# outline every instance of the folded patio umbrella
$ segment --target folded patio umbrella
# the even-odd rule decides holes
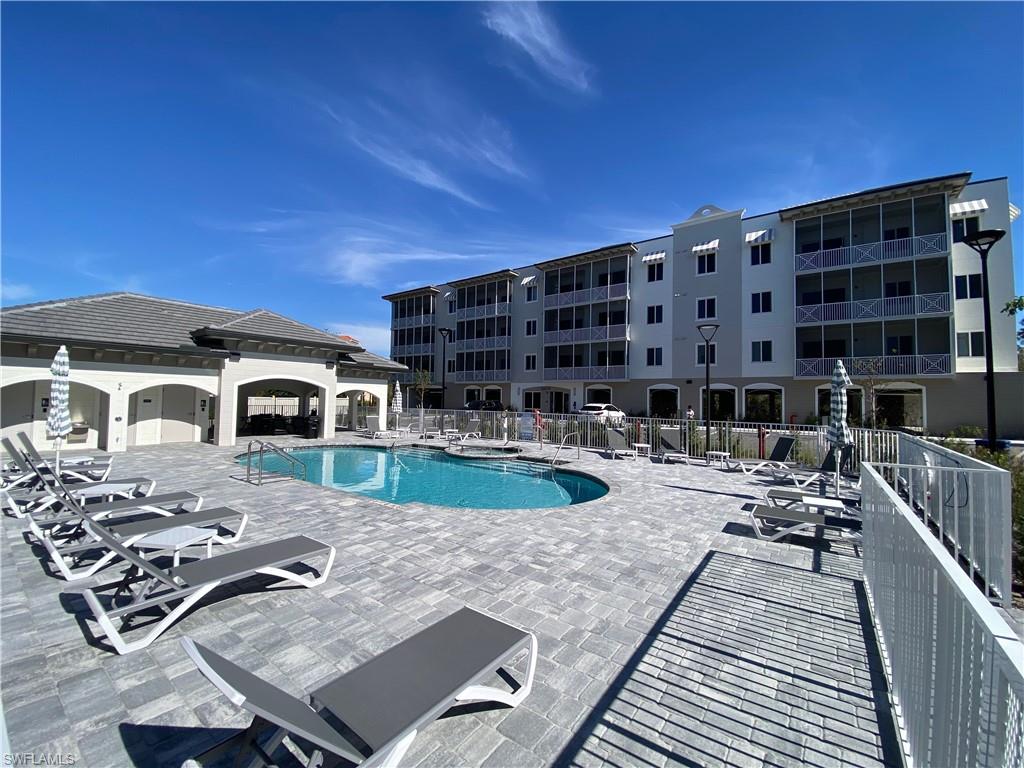
[[[827,441],[836,447],[836,495],[839,491],[841,464],[840,458],[842,448],[853,443],[853,435],[847,423],[847,414],[848,410],[846,390],[852,383],[841,359],[837,359],[831,380],[829,425],[827,432]]]
[[[58,350],[52,363],[50,369],[52,376],[49,407],[46,426],[48,434],[56,438],[55,442],[56,456],[54,470],[59,477],[59,454],[62,441],[71,431],[71,421],[69,405],[70,399],[70,369],[69,356],[66,348],[63,344]]]

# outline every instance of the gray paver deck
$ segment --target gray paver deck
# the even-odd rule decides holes
[[[764,495],[761,481],[700,466],[609,460],[587,451],[576,465],[610,481],[613,492],[594,503],[547,510],[461,510],[422,505],[397,506],[293,480],[256,487],[240,482],[233,449],[183,443],[134,449],[115,457],[115,474],[153,476],[160,491],[191,490],[204,495],[206,506],[232,506],[251,515],[244,543],[256,543],[300,531],[338,547],[332,576],[318,589],[258,589],[253,585],[217,593],[144,651],[117,657],[94,638],[79,588],[52,576],[26,540],[23,521],[4,517],[0,542],[0,640],[3,705],[13,751],[75,755],[80,766],[175,766],[248,722],[246,717],[198,674],[176,640],[187,633],[236,662],[299,695],[464,605],[487,611],[538,634],[540,650],[535,689],[519,709],[488,711],[440,720],[421,733],[403,764],[425,766],[756,765],[867,766],[897,763],[880,666],[863,596],[858,555],[846,540],[834,538],[767,544],[752,538],[740,506]]]

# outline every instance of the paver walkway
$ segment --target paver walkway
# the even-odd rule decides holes
[[[536,632],[541,648],[535,688],[521,708],[445,718],[420,733],[405,765],[519,767],[559,765],[896,765],[896,755],[878,658],[859,579],[859,558],[847,542],[836,539],[767,544],[753,539],[740,506],[764,495],[760,481],[703,467],[609,460],[586,452],[577,465],[609,481],[613,492],[593,503],[548,510],[464,510],[418,505],[397,506],[293,480],[256,487],[240,482],[233,449],[185,444],[132,449],[115,457],[115,476],[146,475],[158,480],[158,492],[188,489],[204,495],[206,506],[228,505],[251,514],[246,544],[301,532],[338,546],[332,577],[318,589],[262,590],[260,579],[207,601],[144,651],[117,657],[96,640],[79,589],[48,574],[19,520],[4,517],[0,542],[0,683],[8,731],[13,751],[74,755],[83,766],[176,766],[247,722],[247,718],[199,675],[177,642],[189,634],[242,666],[299,695],[466,604]]]

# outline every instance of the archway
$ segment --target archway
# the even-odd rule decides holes
[[[366,429],[366,417],[377,415],[381,412],[381,402],[378,396],[369,391],[357,389],[351,389],[338,393],[336,400],[335,421],[336,429],[344,430]],[[385,424],[381,423],[382,429]]]
[[[781,385],[766,383],[760,383],[743,386],[743,417],[745,421],[753,422],[779,424],[785,421],[784,415],[785,411],[784,390]]]
[[[737,389],[734,385],[712,383],[711,394],[710,421],[736,421],[736,407]],[[705,388],[702,386],[700,391],[701,395],[700,414],[703,420],[706,399]]]
[[[137,389],[129,395],[128,404],[126,445],[135,446],[182,442],[200,442],[212,439],[211,426],[215,407],[214,396],[206,390],[189,385],[177,384],[165,384]]]
[[[51,379],[47,377],[6,384],[0,390],[0,400],[3,404],[0,414],[0,437],[14,438],[18,432],[24,431],[41,451],[53,449],[54,442],[46,433],[46,422],[49,406]],[[108,436],[107,429],[110,401],[109,394],[98,388],[76,381],[70,381],[70,407],[72,431],[62,445],[70,449],[108,449]]]
[[[613,401],[613,391],[610,386],[600,385],[594,385],[586,387],[584,399],[585,404],[596,403],[611,404]]]
[[[676,385],[664,384],[648,386],[648,401],[647,406],[648,416],[654,418],[679,418],[679,389]]]
[[[322,435],[326,418],[331,418],[332,414],[321,414],[321,405],[326,399],[326,388],[314,381],[291,378],[266,378],[247,381],[237,385],[235,424],[237,436],[268,436],[292,434],[307,435],[311,434],[311,417],[317,417],[316,436]]]

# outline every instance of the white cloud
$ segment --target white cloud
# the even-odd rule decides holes
[[[328,330],[334,333],[352,336],[359,340],[360,344],[369,351],[385,356],[389,355],[391,335],[390,327],[386,325],[380,325],[360,323],[351,323],[341,321],[327,323]]]
[[[591,92],[590,66],[575,54],[564,40],[554,21],[544,13],[536,2],[503,2],[492,4],[484,13],[484,25],[523,50],[547,76],[567,89],[582,93]]]
[[[22,301],[33,296],[35,291],[31,286],[22,283],[2,282],[0,285],[0,300],[4,303]]]

